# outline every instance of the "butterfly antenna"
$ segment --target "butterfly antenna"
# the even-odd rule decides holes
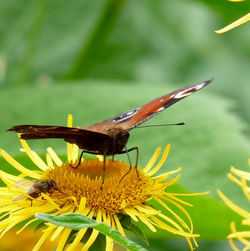
[[[178,125],[176,126],[182,125],[186,125],[186,123],[184,122],[179,122],[181,123],[167,124],[153,125],[139,126],[134,128],[141,128],[154,127],[169,126],[174,126]]]

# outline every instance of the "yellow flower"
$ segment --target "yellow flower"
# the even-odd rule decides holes
[[[228,239],[231,246],[233,250],[238,251],[240,250],[237,247],[233,241],[233,239],[236,239],[244,245],[246,247],[245,248],[241,250],[248,250],[250,249],[250,211],[245,210],[241,208],[228,199],[219,189],[218,192],[219,195],[227,205],[229,207],[243,218],[242,222],[242,225],[248,227],[249,229],[248,231],[237,231],[235,222],[230,223],[230,228],[232,233],[227,236]],[[228,174],[228,178],[241,187],[244,194],[248,200],[249,202],[250,200],[250,186],[246,183],[250,181],[250,172],[243,171],[235,168],[233,167],[232,166],[230,171],[232,171]],[[248,159],[248,162],[250,166],[250,159]]]
[[[250,13],[248,13],[242,17],[234,22],[219,30],[214,31],[218,34],[221,34],[226,32],[249,21],[250,19]],[[228,1],[235,2],[241,2],[246,0],[230,0]]]
[[[0,241],[0,251],[20,251],[18,250],[27,251],[31,251],[33,247],[34,247],[36,243],[41,237],[41,232],[39,231],[34,232],[34,229],[28,228],[23,231],[22,232],[22,238],[18,238],[16,234],[17,230],[15,229],[11,230],[7,233],[5,235]],[[44,250],[48,250],[50,251],[55,249],[56,247],[56,243],[54,242],[47,242],[44,247]]]
[[[29,147],[26,141],[20,139],[24,151],[36,166],[40,169],[39,171],[27,169],[10,156],[7,152],[1,149],[0,153],[4,159],[20,172],[19,176],[15,176],[0,170],[0,177],[7,186],[0,188],[0,211],[1,215],[0,230],[0,239],[7,232],[19,223],[23,223],[22,227],[17,233],[21,233],[26,227],[35,222],[39,225],[39,220],[33,216],[38,212],[58,215],[75,212],[85,215],[99,222],[103,222],[118,230],[125,237],[124,229],[120,221],[119,215],[126,215],[136,222],[141,222],[153,232],[157,232],[157,228],[185,237],[192,251],[193,245],[198,246],[195,239],[199,235],[193,233],[193,226],[191,218],[183,206],[193,206],[178,197],[183,196],[190,196],[199,194],[183,194],[171,193],[165,190],[175,183],[180,178],[180,168],[176,170],[167,172],[159,175],[155,175],[163,165],[170,149],[170,144],[166,147],[160,160],[156,163],[162,148],[158,148],[144,169],[138,167],[138,173],[134,168],[124,177],[130,167],[123,161],[107,161],[104,183],[102,185],[103,162],[100,158],[90,159],[82,159],[80,166],[74,169],[71,164],[78,163],[78,146],[67,143],[67,162],[64,163],[50,147],[46,151],[46,163]],[[64,250],[75,250],[81,246],[81,250],[87,250],[97,239],[99,232],[94,229],[89,236],[86,228],[74,233],[74,237],[71,243],[66,242],[74,231],[68,228],[47,223],[42,230],[43,234],[32,250],[36,251],[45,245],[49,240],[57,243],[57,251]],[[57,185],[44,190],[41,194],[37,192],[32,195],[30,188],[21,189],[17,188],[17,184],[24,183],[29,179],[47,181],[52,181]],[[106,250],[113,250],[113,240],[106,236]],[[170,207],[173,206],[186,215],[187,223]],[[149,204],[154,200],[168,213],[166,214]],[[72,117],[69,116],[68,126],[72,126]],[[87,238],[84,243],[80,243],[83,237]],[[174,173],[175,177],[169,179]]]

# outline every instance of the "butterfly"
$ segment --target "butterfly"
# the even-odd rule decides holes
[[[213,79],[211,79],[185,88],[179,89],[164,96],[157,98],[142,106],[122,113],[117,116],[89,126],[85,128],[74,128],[59,126],[29,125],[17,125],[7,130],[9,131],[13,131],[21,134],[21,138],[26,140],[37,139],[60,138],[69,143],[76,144],[79,148],[83,150],[82,152],[104,155],[104,171],[105,169],[105,164],[106,156],[113,156],[117,154],[127,153],[133,150],[137,151],[136,167],[138,162],[138,147],[134,147],[127,149],[126,145],[130,135],[130,131],[158,114],[175,103],[201,89],[211,83]],[[131,162],[129,158],[130,165],[131,167]],[[81,161],[82,153],[80,159]]]

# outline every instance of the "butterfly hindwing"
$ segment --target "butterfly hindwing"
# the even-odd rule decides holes
[[[21,134],[21,139],[29,140],[32,139],[38,139],[59,138],[63,139],[67,142],[78,145],[80,149],[84,149],[91,152],[102,153],[107,149],[108,145],[111,144],[111,136],[101,133],[84,129],[58,126],[50,126],[28,125],[19,125],[11,128],[7,131],[14,131]]]

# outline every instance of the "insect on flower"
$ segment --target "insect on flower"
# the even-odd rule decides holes
[[[127,153],[130,164],[130,168],[132,167],[128,152],[135,150],[137,151],[136,163],[135,167],[137,167],[138,161],[138,147],[133,147],[129,149],[126,146],[128,139],[130,135],[129,132],[140,125],[175,103],[199,90],[212,82],[213,79],[206,81],[204,81],[195,85],[180,89],[161,97],[157,98],[141,107],[136,108],[122,113],[119,115],[101,122],[94,124],[83,129],[79,128],[73,128],[60,126],[18,125],[11,128],[7,131],[13,131],[21,134],[21,138],[26,140],[37,139],[60,138],[69,143],[76,144],[82,151],[78,165],[76,167],[80,164],[81,158],[83,153],[99,154],[104,156],[103,179],[104,181],[105,170],[106,156],[113,156],[116,154],[122,154]]]
[[[54,190],[59,190],[54,180],[36,180],[20,179],[22,180],[18,180],[14,185],[15,187],[20,188],[26,190],[26,194],[33,198],[37,198],[42,194],[40,193],[44,193]],[[25,195],[21,195],[17,197],[12,201],[17,201],[23,198],[25,198]]]

